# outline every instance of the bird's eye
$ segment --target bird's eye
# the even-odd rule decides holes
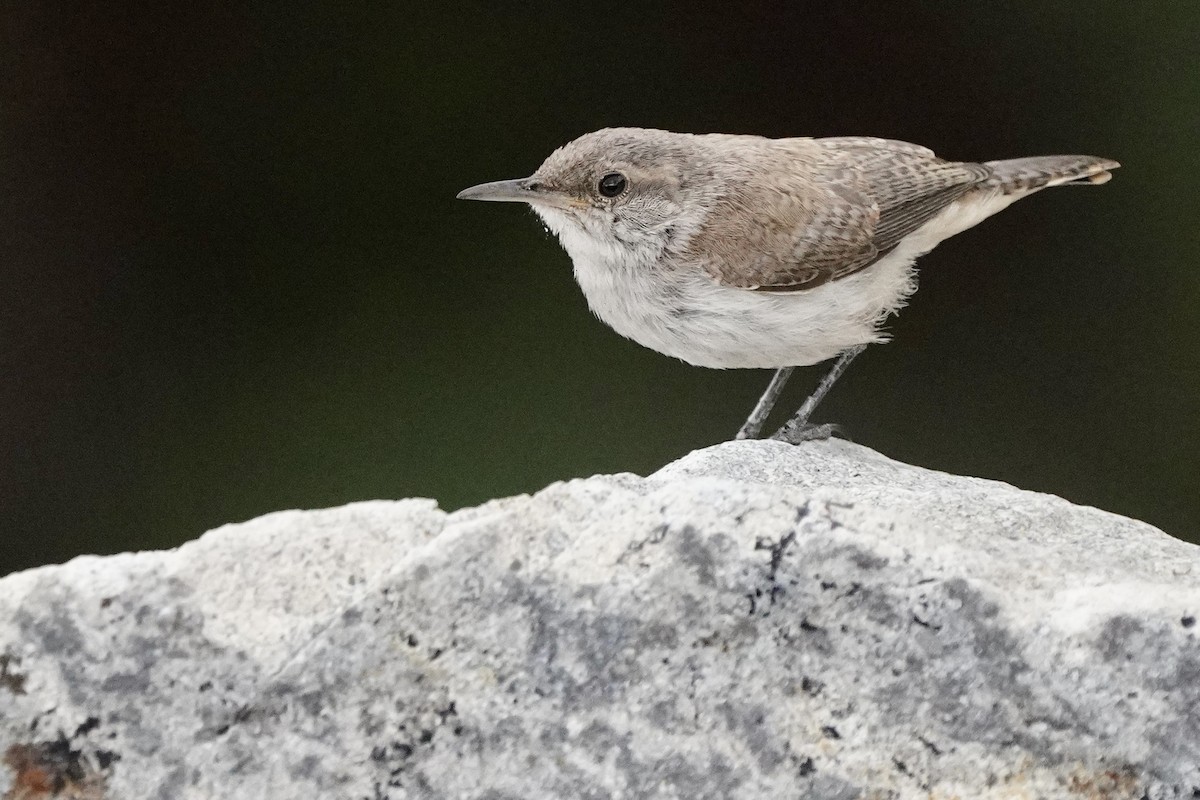
[[[605,197],[612,198],[616,197],[623,193],[627,186],[627,181],[624,175],[615,172],[604,175],[600,180],[598,186],[599,193]]]

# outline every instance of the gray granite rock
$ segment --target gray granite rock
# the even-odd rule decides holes
[[[1135,521],[1001,484],[912,468],[843,441],[789,446],[766,442],[730,443],[694,453],[648,478],[620,474],[555,484],[540,492],[446,515],[430,501],[373,502],[314,512],[286,512],[219,529],[175,551],[81,559],[0,579],[0,791],[4,798],[487,798],[1136,798],[1200,798],[1200,550]]]

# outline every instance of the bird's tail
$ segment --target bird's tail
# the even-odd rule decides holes
[[[1099,157],[1075,155],[1063,155],[1012,159],[986,162],[993,172],[992,176],[984,181],[984,185],[999,188],[1003,193],[1028,192],[1052,186],[1065,185],[1103,184],[1112,178],[1111,171],[1121,165],[1116,161]]]

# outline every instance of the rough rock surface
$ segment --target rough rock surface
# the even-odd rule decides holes
[[[447,515],[429,501],[372,502],[315,512],[285,512],[214,531],[175,551],[81,559],[0,579],[0,796],[7,798],[595,798],[1197,798],[1200,787],[1200,550],[1138,522],[997,483],[912,468],[843,441],[789,446],[767,442],[730,443],[694,453],[648,478],[627,475],[591,477]]]

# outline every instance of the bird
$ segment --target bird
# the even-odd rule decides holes
[[[575,277],[593,313],[616,332],[652,350],[704,368],[775,369],[769,385],[735,439],[757,438],[794,368],[837,359],[813,393],[773,438],[793,443],[830,436],[837,426],[811,424],[811,414],[851,361],[869,345],[888,341],[884,321],[900,310],[917,287],[915,261],[944,240],[970,228],[1022,198],[1052,186],[1107,183],[1119,162],[1095,156],[1061,155],[974,162],[943,160],[928,148],[903,141],[866,136],[768,138],[754,135],[680,133],[655,129],[625,127],[594,130],[558,148],[527,178],[488,182],[460,191],[459,199],[527,203],[556,236],[572,260]]]

